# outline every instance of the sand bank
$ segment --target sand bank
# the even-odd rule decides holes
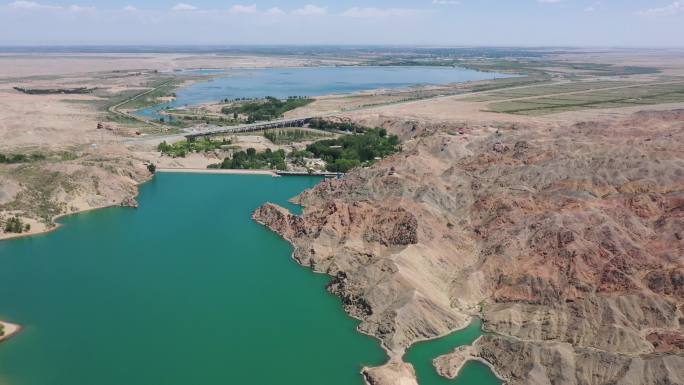
[[[18,325],[6,322],[0,321],[0,325],[2,325],[3,326],[4,334],[0,335],[0,341],[3,341],[10,338],[21,330],[21,327]]]
[[[39,221],[32,218],[26,218],[22,217],[22,221],[26,224],[30,224],[30,230],[19,233],[11,233],[3,232],[0,227],[0,240],[4,240],[22,237],[27,236],[34,235],[46,232],[51,229],[43,223]]]

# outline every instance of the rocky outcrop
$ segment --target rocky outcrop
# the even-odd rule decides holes
[[[605,351],[571,345],[567,343],[522,341],[499,336],[485,336],[477,346],[477,355],[491,363],[512,383],[519,384],[540,385],[544,384],[573,385],[607,384],[626,385],[657,384],[684,384],[684,357],[677,355],[649,355],[639,356],[616,354]]]
[[[362,373],[365,383],[369,385],[418,385],[418,384],[415,378],[415,373],[411,365],[395,360],[393,360],[380,367],[374,368],[364,368]]]
[[[476,350],[472,345],[465,345],[457,348],[451,353],[437,357],[433,360],[433,364],[439,374],[444,377],[450,379],[455,379],[467,361],[475,358]]]
[[[138,185],[150,179],[150,174],[141,160],[132,160],[118,152],[107,153],[93,151],[93,153],[70,154],[68,159],[52,162],[39,162],[5,165],[0,165],[0,216],[9,213],[17,215],[24,221],[32,224],[30,234],[48,230],[54,226],[54,219],[59,216],[99,208],[112,206],[137,207]],[[35,226],[37,222],[42,226]]]
[[[298,262],[315,270],[333,276],[327,289],[342,299],[346,312],[362,321],[359,330],[377,337],[391,350],[401,352],[415,340],[446,332],[467,323],[468,317],[460,311],[453,309],[447,297],[433,287],[437,285],[448,286],[447,282],[430,282],[421,290],[416,290],[415,282],[418,274],[427,274],[437,277],[442,276],[445,280],[449,277],[432,259],[435,247],[417,246],[421,238],[427,240],[434,236],[432,229],[419,227],[416,212],[407,208],[408,202],[395,204],[392,200],[380,206],[362,202],[333,201],[318,207],[306,208],[302,216],[295,216],[284,209],[268,203],[255,211],[254,219],[269,226],[295,245],[294,257]],[[443,267],[450,263],[455,270],[458,260],[443,253],[440,257]]]
[[[662,353],[684,353],[684,334],[680,331],[657,331],[647,335],[646,337],[647,341],[653,345],[655,352]]]
[[[121,201],[120,206],[124,207],[137,208],[139,207],[137,200],[133,197],[128,196],[130,197],[126,197]]]
[[[406,139],[402,152],[367,169],[360,169],[339,180],[327,180],[295,199],[306,208],[300,217],[268,204],[256,212],[255,218],[283,235],[295,245],[294,259],[333,278],[328,289],[342,298],[346,311],[361,320],[360,330],[380,339],[394,363],[412,343],[463,327],[471,314],[480,313],[486,329],[496,333],[475,343],[475,356],[492,364],[511,384],[676,384],[681,383],[681,337],[684,330],[684,296],[682,292],[684,261],[684,159],[680,147],[684,140],[684,125],[677,112],[648,112],[620,120],[590,122],[564,127],[508,125],[466,127],[467,135],[455,135],[453,126],[408,127],[407,123],[395,124]]]

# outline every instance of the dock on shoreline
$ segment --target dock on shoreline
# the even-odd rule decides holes
[[[311,173],[307,172],[287,171],[275,171],[276,174],[280,176],[322,176],[328,178],[342,178],[344,175],[344,173],[328,172],[317,172]]]
[[[275,177],[279,175],[273,171],[269,170],[251,170],[233,169],[229,169],[185,168],[157,168],[156,171],[158,173],[189,173],[212,174],[220,174],[243,175],[267,175]]]
[[[273,177],[286,176],[321,176],[327,178],[342,178],[345,173],[325,172],[313,172],[315,173],[292,171],[262,170],[238,169],[213,169],[191,168],[157,168],[155,172],[164,173],[191,173],[214,174],[243,175],[269,175]]]

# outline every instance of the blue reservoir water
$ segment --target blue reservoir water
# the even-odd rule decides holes
[[[283,98],[290,96],[318,96],[332,94],[343,94],[376,89],[394,89],[420,85],[435,85],[509,77],[513,75],[477,71],[456,67],[353,67],[310,67],[233,70],[226,72],[226,76],[219,76],[207,81],[198,82],[178,90],[174,101],[139,110],[135,114],[154,119],[159,118],[158,111],[167,108],[174,108],[218,101],[224,99],[247,98],[262,98],[268,96]],[[202,70],[200,72],[188,71],[189,74],[209,74],[217,72]]]
[[[421,342],[411,346],[404,357],[405,361],[411,363],[415,369],[417,378],[420,385],[501,385],[502,381],[498,379],[488,366],[478,361],[468,361],[453,381],[439,375],[433,365],[432,360],[442,355],[450,353],[459,346],[470,345],[482,335],[482,321],[476,317],[469,326],[442,338]]]
[[[0,300],[0,319],[23,325],[22,332],[0,345],[0,385],[362,385],[361,366],[382,364],[387,358],[376,340],[356,332],[357,322],[344,314],[339,300],[324,289],[330,279],[301,267],[291,257],[292,247],[280,237],[251,219],[252,211],[267,201],[297,209],[286,200],[319,182],[321,178],[182,174],[160,174],[140,188],[140,209],[110,208],[62,218],[63,227],[48,234],[0,242],[0,291],[6,294]]]

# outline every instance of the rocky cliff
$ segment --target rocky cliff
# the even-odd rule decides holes
[[[480,314],[490,335],[477,341],[471,354],[488,362],[511,384],[683,384],[684,374],[684,111],[638,113],[626,119],[581,123],[563,127],[486,125],[462,128],[443,125],[406,130],[406,124],[395,123],[406,139],[402,152],[367,169],[359,169],[341,180],[327,180],[295,199],[306,208],[300,217],[278,207],[265,204],[253,216],[293,243],[297,262],[333,276],[328,289],[343,299],[346,312],[361,320],[360,331],[378,337],[389,353],[390,361],[384,368],[366,370],[366,379],[375,385],[414,381],[412,370],[400,361],[406,348],[417,341],[442,335],[466,325],[473,314]]]

